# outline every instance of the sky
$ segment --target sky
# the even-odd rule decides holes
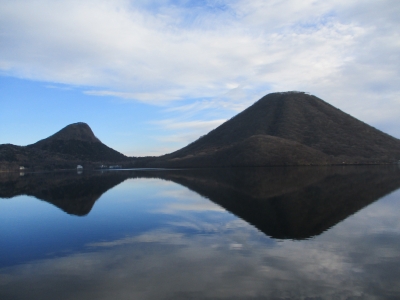
[[[98,0],[0,0],[0,144],[28,145],[53,134],[69,124],[77,122],[86,122],[102,142],[118,151],[130,156],[160,155],[177,150],[207,133],[249,106],[268,93],[294,90],[308,92],[361,120],[400,139],[400,17],[400,2],[396,0],[323,0],[270,0],[162,0],[158,1]]]

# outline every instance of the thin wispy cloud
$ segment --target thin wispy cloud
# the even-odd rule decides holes
[[[219,119],[221,120],[201,121],[193,121],[181,122],[177,120],[164,120],[151,122],[154,124],[161,126],[166,129],[205,129],[210,130],[220,125],[227,120],[223,119]]]
[[[139,93],[119,92],[103,90],[88,90],[83,92],[85,94],[95,96],[110,96],[124,99],[125,100],[134,100],[154,105],[165,105],[172,101],[176,100],[180,100],[180,97],[175,92],[175,95],[158,93]]]
[[[173,150],[177,149],[182,145],[186,145],[189,141],[193,141],[206,134],[213,129],[214,129],[226,121],[226,119],[222,119],[203,121],[199,120],[191,121],[184,121],[177,119],[167,119],[163,120],[150,122],[154,125],[159,127],[163,131],[163,135],[155,136],[153,138],[161,142],[176,144]]]

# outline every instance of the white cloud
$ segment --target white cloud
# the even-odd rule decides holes
[[[319,1],[261,1],[207,1],[203,6],[186,1],[173,4],[168,1],[134,2],[119,0],[110,2],[87,0],[81,1],[18,0],[0,2],[0,71],[6,75],[85,87],[90,95],[119,97],[126,100],[173,107],[175,101],[196,99],[197,103],[179,103],[179,110],[194,111],[201,106],[238,111],[270,91],[305,90],[367,122],[398,124],[400,91],[398,83],[400,79],[400,40],[398,35],[400,7],[399,1],[347,1],[341,0]],[[392,124],[392,134],[400,135]]]

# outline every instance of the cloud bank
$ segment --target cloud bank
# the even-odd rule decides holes
[[[399,27],[400,3],[396,1],[346,1],[342,0],[312,1],[277,0],[271,1],[252,0],[168,1],[87,0],[77,1],[24,0],[8,1],[2,0],[0,6],[0,74],[40,81],[52,82],[82,87],[87,95],[110,96],[175,109],[197,110],[201,108],[240,111],[268,92],[291,90],[300,90],[312,93],[360,119],[400,137],[396,123],[399,116],[400,94],[400,48]],[[198,122],[224,118],[220,115],[213,118],[198,117]]]

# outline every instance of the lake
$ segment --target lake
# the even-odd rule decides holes
[[[270,299],[400,299],[400,167],[390,166],[285,167],[182,170],[135,170],[34,173],[0,173],[0,299]]]

